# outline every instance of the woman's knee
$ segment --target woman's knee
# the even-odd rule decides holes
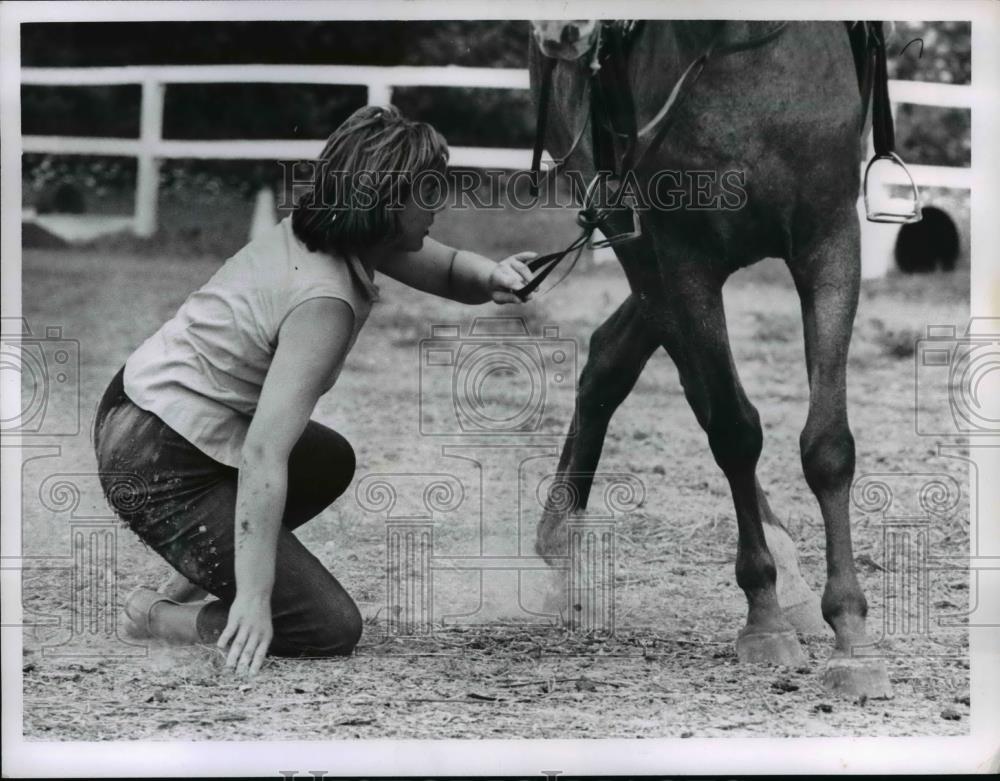
[[[272,597],[272,614],[276,639],[280,640],[276,648],[287,648],[292,655],[329,656],[350,654],[359,641],[362,631],[362,618],[357,606],[344,588],[314,555],[310,553],[290,531],[283,530],[279,533],[278,552],[278,575]]]
[[[317,639],[317,655],[326,656],[337,656],[350,655],[360,641],[363,631],[363,620],[357,608],[352,604],[349,610],[340,609],[336,615],[337,623],[328,625],[328,629],[323,632]]]
[[[356,471],[357,463],[356,454],[350,442],[338,434],[340,441],[338,445],[338,456],[336,460],[337,468],[337,472],[334,489],[338,497],[345,491],[352,481]]]
[[[337,432],[313,421],[309,423],[289,456],[289,476],[291,493],[298,493],[310,498],[309,504],[314,504],[318,498],[326,506],[331,503],[345,491],[353,479],[357,463],[355,451],[347,439]]]
[[[288,633],[277,632],[271,647],[271,653],[281,656],[306,657],[333,657],[350,655],[360,640],[363,630],[363,620],[356,606],[351,601],[350,605],[336,605],[324,610],[311,610],[307,628],[303,626],[303,631]]]

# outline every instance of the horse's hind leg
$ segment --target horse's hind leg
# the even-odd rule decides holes
[[[662,309],[653,315],[663,343],[677,365],[687,399],[707,434],[714,458],[723,471],[731,487],[738,524],[737,582],[748,598],[748,620],[737,641],[739,659],[789,665],[801,663],[805,658],[791,624],[782,614],[776,594],[776,567],[766,542],[762,509],[755,472],[762,446],[762,432],[757,411],[749,401],[739,381],[729,347],[720,282],[698,272],[698,263],[691,263],[672,277],[671,289],[663,291]]]
[[[815,635],[829,631],[821,613],[820,599],[807,583],[800,572],[795,544],[787,531],[771,508],[763,490],[758,482],[756,487],[767,547],[771,553],[776,567],[776,591],[783,614],[799,633]]]
[[[660,344],[643,322],[634,297],[630,296],[593,334],[590,341],[588,359],[579,381],[574,424],[566,439],[558,467],[558,473],[537,531],[536,551],[547,558],[564,555],[567,543],[565,521],[574,510],[585,508],[609,423],[614,412],[630,393],[649,357]],[[569,504],[556,498],[571,498]]]
[[[826,241],[815,242],[808,255],[792,258],[789,263],[801,300],[810,391],[809,413],[799,441],[806,480],[819,502],[826,533],[827,582],[822,599],[822,614],[836,634],[835,648],[823,681],[828,687],[852,695],[880,696],[889,694],[890,685],[884,664],[879,660],[854,658],[853,651],[869,644],[865,628],[867,604],[855,574],[849,514],[849,494],[855,466],[854,440],[848,425],[846,402],[846,366],[849,342],[858,299],[860,255],[857,219],[852,208],[849,213],[831,221],[834,227]]]

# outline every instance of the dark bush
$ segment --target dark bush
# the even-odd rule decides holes
[[[36,205],[36,209],[39,214],[53,213],[70,214],[81,214],[86,212],[86,205],[83,193],[79,187],[69,181],[63,181],[49,187],[43,192]]]
[[[895,258],[898,268],[905,273],[918,273],[931,272],[938,269],[949,271],[954,270],[960,249],[959,234],[954,222],[946,212],[934,206],[923,207],[923,216],[921,221],[901,226],[895,246]]]

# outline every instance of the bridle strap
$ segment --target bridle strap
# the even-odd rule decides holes
[[[553,73],[557,60],[555,58],[544,56],[540,89],[538,113],[537,114],[535,140],[532,157],[529,191],[532,198],[537,198],[539,189],[540,162],[544,143],[548,114],[548,108],[550,99]]]

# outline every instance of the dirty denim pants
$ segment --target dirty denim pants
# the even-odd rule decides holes
[[[122,368],[113,379],[99,405],[94,428],[94,441],[104,493],[115,512],[143,541],[192,582],[220,599],[207,603],[198,616],[198,631],[204,643],[215,642],[227,623],[228,607],[235,597],[234,534],[238,470],[219,463],[193,446],[155,415],[136,406],[124,393]],[[328,656],[349,654],[360,638],[362,626],[360,614],[350,595],[320,562],[291,532],[318,514],[347,489],[355,469],[355,455],[349,443],[336,432],[311,420],[289,456],[286,506],[278,538],[275,579],[271,602],[274,637],[268,653],[281,656]]]

